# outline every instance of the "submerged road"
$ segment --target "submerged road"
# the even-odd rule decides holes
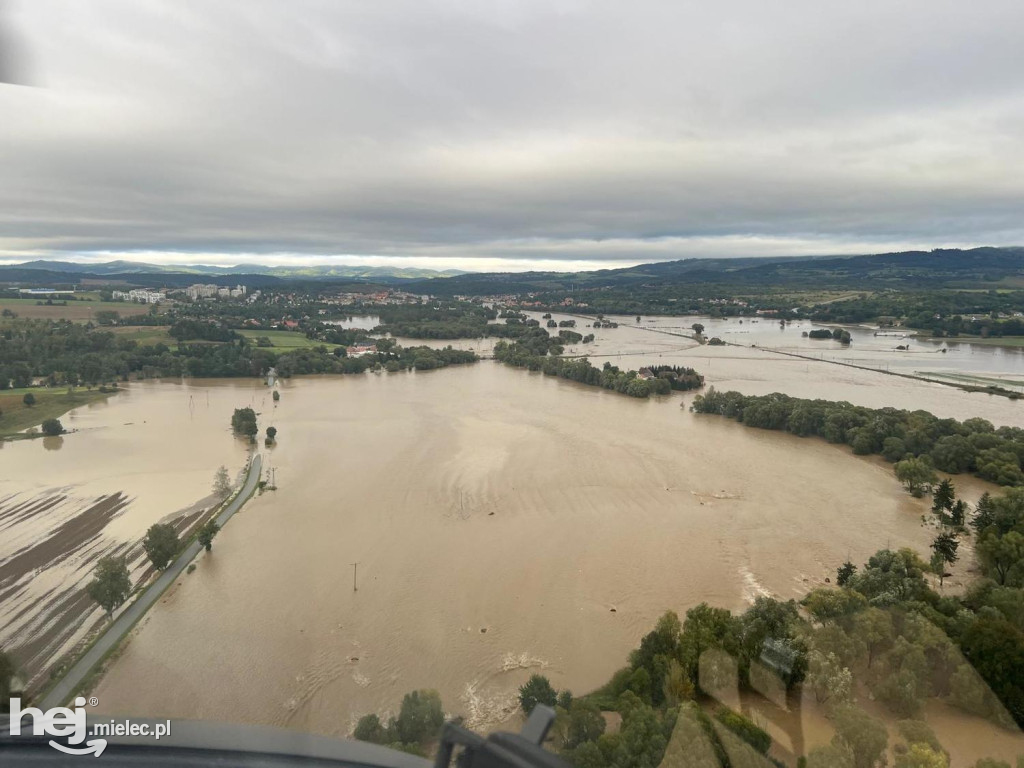
[[[56,686],[50,690],[37,705],[44,710],[63,705],[69,701],[72,694],[96,666],[120,641],[159,598],[162,594],[182,573],[200,551],[201,545],[194,540],[154,582],[147,587],[130,606],[113,621],[87,651],[75,662]],[[257,453],[251,460],[247,475],[239,492],[214,519],[221,528],[250,496],[261,476],[261,457]]]

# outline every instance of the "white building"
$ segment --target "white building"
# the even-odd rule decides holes
[[[199,299],[217,296],[218,292],[218,286],[214,284],[193,284],[186,289],[186,294],[188,298],[194,301]]]
[[[147,289],[132,289],[128,291],[122,291],[116,290],[112,291],[112,299],[119,300],[150,304],[155,304],[164,301],[166,297],[164,293],[156,291],[151,291]]]

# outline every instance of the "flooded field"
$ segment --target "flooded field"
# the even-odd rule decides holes
[[[17,588],[3,599],[2,641],[21,647],[53,616],[40,615],[38,605],[97,618],[80,592],[93,557],[136,543],[150,523],[185,518],[206,503],[215,467],[241,468],[248,451],[228,430],[232,408],[250,405],[279,430],[277,447],[262,450],[280,489],[255,498],[226,526],[213,547],[148,616],[95,690],[102,712],[274,724],[331,735],[347,735],[361,713],[394,711],[406,691],[421,687],[439,688],[447,709],[479,728],[495,727],[516,715],[515,688],[539,669],[558,687],[584,692],[606,681],[665,609],[684,611],[700,601],[740,610],[758,595],[801,597],[849,556],[857,563],[884,546],[926,549],[935,532],[920,525],[927,503],[904,494],[887,464],[823,442],[756,430],[681,408],[693,395],[637,400],[485,361],[473,366],[421,373],[294,379],[280,383],[282,398],[275,407],[264,384],[255,380],[133,383],[123,395],[65,418],[77,431],[49,449],[39,440],[4,445],[0,526],[18,534],[0,539],[0,589]],[[1024,426],[1024,403],[878,373],[789,358],[752,348],[699,346],[689,339],[625,326],[599,330],[591,358],[631,368],[655,362],[692,365],[716,387],[926,409],[942,415]],[[964,738],[973,733],[1010,755],[1016,739],[964,718]],[[987,485],[961,476],[957,485],[970,501]],[[962,586],[971,558],[966,558],[946,588]],[[88,622],[61,636],[65,647],[88,629]],[[453,342],[486,352],[490,340]],[[41,540],[47,545],[29,559],[24,549]]]
[[[450,711],[463,713],[475,727],[494,726],[515,712],[514,691],[530,672],[542,668],[556,686],[585,691],[605,681],[664,609],[683,610],[703,600],[739,610],[760,593],[796,598],[826,578],[847,555],[858,561],[884,545],[926,548],[932,534],[919,523],[925,504],[902,493],[887,464],[853,457],[841,448],[688,413],[678,398],[638,401],[486,362],[471,369],[288,382],[273,418],[281,433],[269,457],[281,489],[255,499],[232,521],[196,571],[162,601],[97,689],[102,711],[241,720],[344,736],[360,713],[393,709],[405,691],[424,686],[438,687]],[[358,563],[358,592],[352,591],[353,563]]]
[[[246,461],[247,447],[230,436],[229,422],[233,408],[252,402],[256,408],[266,393],[253,382],[238,381],[228,387],[167,384],[156,387],[128,387],[113,398],[74,410],[61,418],[66,428],[75,432],[65,436],[0,444],[0,640],[6,648],[17,649],[19,661],[33,682],[83,636],[102,615],[82,591],[96,559],[107,554],[130,554],[136,580],[147,571],[137,544],[151,524],[166,519],[187,527],[208,504],[214,472],[221,464],[236,473]]]

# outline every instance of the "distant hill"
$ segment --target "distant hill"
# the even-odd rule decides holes
[[[971,287],[992,287],[1005,282],[1015,287],[1024,287],[1024,247],[997,248],[983,247],[969,250],[952,249],[831,257],[747,258],[688,259],[639,265],[634,267],[586,272],[469,273],[427,285],[418,281],[408,284],[408,290],[434,293],[439,295],[516,293],[595,288],[622,289],[648,287],[663,288],[676,284],[702,284],[741,287],[832,287],[848,289]]]
[[[360,278],[375,279],[392,277],[403,279],[427,279],[460,275],[463,271],[455,270],[441,271],[417,268],[397,267],[374,267],[339,265],[291,266],[268,266],[256,264],[240,264],[229,267],[206,265],[163,265],[121,260],[98,263],[78,263],[49,260],[37,260],[11,266],[15,268],[50,271],[70,275],[102,275],[181,274],[223,276],[243,274],[257,274],[288,278]],[[0,275],[4,274],[5,267],[0,267]]]
[[[466,273],[395,267],[361,267],[338,265],[299,267],[268,267],[252,264],[221,267],[203,265],[167,266],[124,261],[88,264],[53,261],[38,261],[0,267],[0,282],[34,285],[74,284],[84,279],[146,285],[184,286],[194,282],[242,283],[255,287],[289,283],[318,283],[351,284],[368,289],[373,285],[399,285],[409,291],[443,296],[538,292],[601,288],[632,290],[678,286],[766,287],[866,289],[898,288],[915,289],[950,287],[1024,287],[1024,247],[985,247],[965,250],[947,249],[850,256],[688,259],[585,272]]]

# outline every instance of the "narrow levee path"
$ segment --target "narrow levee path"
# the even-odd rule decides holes
[[[101,660],[109,653],[156,602],[162,594],[182,573],[200,551],[201,545],[194,540],[154,582],[147,587],[130,606],[113,621],[102,634],[68,670],[62,679],[46,693],[37,706],[45,710],[65,704]],[[247,475],[239,492],[214,519],[221,528],[251,496],[261,476],[261,455],[255,454],[250,462]]]

